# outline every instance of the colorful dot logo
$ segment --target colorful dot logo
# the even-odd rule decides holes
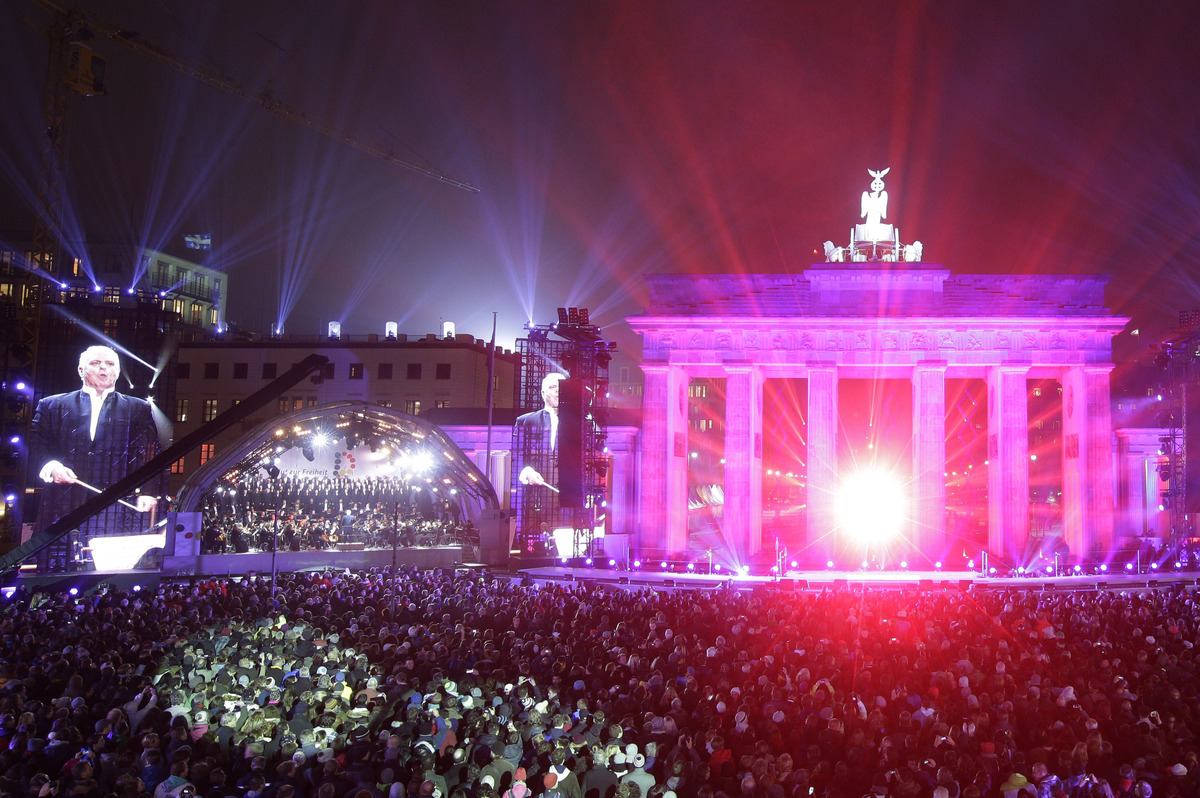
[[[334,476],[352,476],[353,471],[356,467],[355,458],[349,451],[342,451],[335,454],[334,459]]]

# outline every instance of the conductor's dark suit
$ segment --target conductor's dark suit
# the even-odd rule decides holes
[[[72,469],[80,480],[102,490],[147,461],[157,452],[158,434],[150,404],[144,400],[112,391],[104,399],[97,422],[95,438],[90,435],[92,398],[84,390],[45,397],[38,403],[31,428],[32,468],[39,469],[53,459]],[[92,492],[78,485],[52,483],[45,486],[37,527],[42,529],[92,496]],[[114,506],[80,526],[81,531],[110,534],[136,530],[145,524],[145,518],[119,505]]]

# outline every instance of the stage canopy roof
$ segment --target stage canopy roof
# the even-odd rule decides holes
[[[265,422],[210,459],[187,479],[180,491],[176,507],[183,512],[201,511],[204,497],[219,487],[234,487],[251,475],[322,477],[360,479],[399,477],[414,484],[455,491],[473,500],[479,509],[496,509],[500,504],[486,476],[441,429],[427,421],[369,403],[344,401],[292,411]]]

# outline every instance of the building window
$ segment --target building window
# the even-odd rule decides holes
[[[438,363],[436,365],[435,380],[447,380],[451,379],[451,364],[447,363]]]
[[[349,379],[354,380],[359,380],[363,379],[364,373],[364,363],[351,363],[349,366]]]
[[[248,379],[248,363],[242,362],[237,362],[233,364],[233,379]]]
[[[689,386],[689,396],[692,398],[706,398],[708,386],[705,384],[700,384],[694,383]]]
[[[450,408],[450,399],[435,399],[435,408],[439,409]]]
[[[391,380],[393,377],[393,363],[379,363],[377,370],[377,379],[382,380]]]
[[[384,408],[391,408],[393,405],[393,401],[386,399],[382,399],[384,400],[379,400],[378,405]]]
[[[297,397],[293,399],[292,406],[292,410],[300,410],[304,408],[304,397]]]
[[[216,326],[218,322],[217,308],[214,306],[209,309],[208,318],[208,325]]]
[[[194,301],[191,306],[190,323],[194,326],[201,326],[204,322],[204,306]]]
[[[318,402],[317,397],[307,397],[305,403],[306,408],[311,408],[317,406]]]
[[[333,380],[335,376],[335,365],[332,363],[327,363],[322,368],[321,377],[326,380]]]
[[[184,303],[182,299],[177,298],[172,301],[171,310],[176,314],[182,317],[184,308]]]
[[[170,467],[170,474],[185,474],[185,459],[181,457],[172,463]]]
[[[176,370],[176,375],[177,379],[190,379],[190,368],[191,364],[187,362],[178,362]]]
[[[209,380],[214,380],[219,378],[219,368],[220,364],[217,362],[209,362],[204,364],[204,379]]]
[[[188,418],[189,403],[189,399],[185,398],[178,398],[176,401],[176,406],[175,421],[180,423],[187,422]]]
[[[279,414],[283,414],[288,412],[290,406],[288,397],[279,397],[277,404],[277,410]]]
[[[106,337],[114,339],[118,337],[119,327],[118,319],[113,318],[104,319],[102,328]]]
[[[422,377],[422,363],[408,363],[406,369],[406,378],[409,380],[420,380]]]
[[[201,444],[200,455],[200,464],[203,465],[214,455],[214,444],[210,443]]]
[[[420,400],[413,399],[405,400],[405,410],[406,414],[413,416],[419,415],[421,408],[421,404]]]
[[[262,379],[275,379],[277,376],[277,364],[273,362],[262,363]]]
[[[204,399],[204,405],[203,420],[206,422],[211,421],[218,415],[218,399]]]

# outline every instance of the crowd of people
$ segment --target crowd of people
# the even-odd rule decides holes
[[[272,478],[261,474],[245,475],[235,488],[220,487],[207,497],[203,514],[202,553],[211,554],[277,550],[286,551],[324,550],[349,545],[369,549],[418,546],[469,546],[477,535],[469,519],[464,518],[458,501],[449,493],[443,496],[422,488],[413,488],[399,477],[354,478],[287,474]]]
[[[850,798],[881,796],[950,798],[1194,796],[1200,782],[1197,636],[1200,604],[1182,587],[1136,592],[1041,591],[1035,587],[958,590],[846,588],[796,592],[769,587],[658,591],[592,583],[538,585],[467,570],[428,572],[407,570],[281,574],[277,578],[199,578],[131,592],[110,588],[83,595],[30,595],[22,587],[0,607],[0,794],[11,796],[325,798]]]

